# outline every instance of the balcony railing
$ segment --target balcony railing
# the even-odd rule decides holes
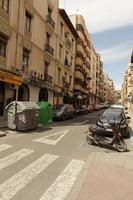
[[[52,19],[50,15],[47,15],[47,23],[48,23],[53,27],[51,28],[55,29],[55,23],[53,19]]]
[[[71,43],[69,39],[67,37],[66,40],[66,44],[70,49],[71,47]]]
[[[80,24],[76,24],[76,30],[79,31],[83,32],[84,34],[84,29],[82,25]]]
[[[53,78],[53,77],[46,74],[44,74],[44,81],[48,82],[48,83],[52,84]]]
[[[45,47],[45,51],[49,52],[53,57],[54,54],[54,49],[48,44],[46,44]]]

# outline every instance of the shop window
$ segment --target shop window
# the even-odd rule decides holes
[[[9,0],[2,0],[2,8],[5,12],[9,13]]]
[[[5,58],[6,58],[6,54],[7,44],[7,38],[6,38],[2,36],[0,36],[0,56],[4,57]]]
[[[31,23],[32,17],[30,13],[26,11],[25,14],[25,29],[30,32],[31,32]]]

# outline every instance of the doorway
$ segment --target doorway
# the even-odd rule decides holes
[[[5,83],[1,81],[0,82],[0,116],[2,116],[4,112],[4,104],[5,90]]]

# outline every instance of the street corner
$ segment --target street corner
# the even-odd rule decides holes
[[[87,199],[96,200],[121,200],[123,199],[132,200],[133,192],[132,187],[133,175],[133,171],[123,168],[106,165],[97,164],[99,165],[97,165],[95,164],[90,166],[88,173],[86,177],[83,185],[79,194],[79,196],[78,200],[89,200]]]

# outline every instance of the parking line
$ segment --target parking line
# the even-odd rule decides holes
[[[41,200],[65,200],[67,198],[68,194],[73,186],[83,166],[85,162],[84,161],[76,160],[72,160],[69,164],[64,170],[61,174],[61,175],[57,177],[57,178],[54,182],[42,196],[40,199]]]
[[[28,166],[22,170],[6,181],[0,185],[0,199],[3,200],[9,200],[20,190],[25,186],[34,178],[38,175],[53,162],[58,158],[58,156],[49,154],[46,154],[40,158],[32,163]]]
[[[8,149],[12,147],[12,145],[5,144],[1,144],[3,145],[0,145],[0,151],[3,151]]]
[[[0,169],[2,169],[18,161],[24,157],[32,153],[33,151],[34,150],[25,149],[21,149],[21,150],[14,153],[8,156],[1,159],[0,160]]]

